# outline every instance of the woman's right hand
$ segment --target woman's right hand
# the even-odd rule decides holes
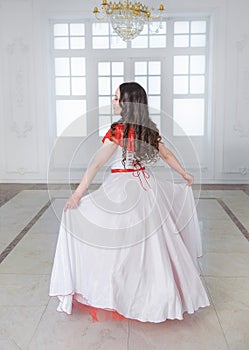
[[[187,181],[187,185],[190,186],[194,183],[194,176],[192,174],[186,173],[183,175],[182,175],[185,180]]]
[[[64,212],[68,209],[73,209],[77,207],[79,202],[81,198],[81,196],[80,196],[75,193],[73,193],[69,199],[67,201],[64,207]]]

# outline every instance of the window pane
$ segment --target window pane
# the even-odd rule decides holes
[[[178,21],[180,22],[175,22],[174,25],[174,34],[182,34],[189,33],[189,22],[187,21]]]
[[[139,36],[132,40],[131,44],[132,48],[148,48],[148,36],[140,36],[139,34]]]
[[[187,135],[191,136],[204,135],[204,99],[174,99],[173,108],[174,128],[173,126],[174,135],[178,136],[182,136]]]
[[[112,75],[124,75],[124,63],[122,62],[112,62]]]
[[[188,47],[189,45],[189,35],[175,35],[174,38],[174,47]]]
[[[111,107],[110,98],[108,97],[99,97],[99,113],[102,114],[106,114],[110,115],[111,113]]]
[[[69,64],[69,58],[55,58],[55,75],[58,76],[68,76],[70,75]]]
[[[191,47],[205,47],[206,43],[206,36],[204,35],[191,35]]]
[[[86,115],[85,117],[86,109],[86,101],[82,100],[57,100],[56,103],[57,128],[57,136],[87,136],[86,121]]]
[[[187,56],[174,56],[174,74],[188,74],[189,70],[189,57]]]
[[[95,35],[99,35],[97,36],[102,35],[109,35],[109,23],[103,23],[97,22],[92,24],[92,34]]]
[[[150,77],[150,75],[148,79],[149,81],[149,86],[148,93],[151,94],[160,94],[161,92],[161,77]]]
[[[154,35],[149,38],[149,47],[152,48],[165,48],[166,46],[166,36],[160,35],[162,36],[157,35],[159,36]]]
[[[101,116],[103,115],[99,116],[99,136],[103,137],[110,128],[111,122],[111,117],[109,116]]]
[[[124,78],[122,77],[113,77],[112,80],[112,95],[114,95],[116,90],[119,86],[121,84],[124,82]]]
[[[161,119],[160,115],[151,114],[150,116],[152,120],[156,123],[157,127],[159,130],[160,132],[161,130]]]
[[[159,96],[150,96],[149,94],[148,102],[149,104],[150,105],[148,106],[155,110],[151,111],[154,112],[154,113],[160,111],[161,107],[161,97]]]
[[[114,30],[111,24],[109,27],[110,35],[113,36],[119,37],[115,31]],[[123,41],[121,38],[119,39]]]
[[[62,23],[64,24],[54,24],[54,36],[68,36],[69,32],[68,31],[68,24]]]
[[[109,105],[105,106],[99,107],[99,114],[106,115],[110,116],[112,111],[111,112],[111,107],[112,106]]]
[[[148,65],[149,65],[149,75],[160,75],[161,73],[161,62],[154,61],[150,61]]]
[[[98,75],[105,75],[109,76],[110,74],[110,62],[99,62],[98,65]]]
[[[115,49],[122,48],[127,48],[127,43],[122,40],[119,36],[111,36],[110,38],[111,44],[111,48]]]
[[[92,38],[93,42],[93,48],[96,49],[104,49],[109,48],[109,37],[94,37]]]
[[[206,31],[206,21],[192,21],[191,24],[191,33],[205,33]]]
[[[102,95],[109,95],[111,94],[110,87],[110,78],[108,77],[99,77],[98,82],[99,87],[98,91],[99,89],[99,94]]]
[[[69,49],[69,39],[65,37],[61,38],[55,38],[54,41],[54,49]]]
[[[84,24],[80,23],[71,23],[70,26],[70,34],[71,36],[76,35],[84,36],[85,32],[85,29]]]
[[[135,62],[135,75],[146,75],[147,73],[147,62]]]
[[[106,96],[104,97],[99,97],[99,107],[108,106],[112,105],[111,104],[111,100],[110,97],[106,97]]]
[[[142,86],[145,90],[146,91],[148,91],[147,82],[147,77],[140,76],[136,76],[135,79],[136,82]]]
[[[71,49],[84,49],[85,47],[85,38],[83,37],[71,37],[70,40],[70,45]]]
[[[166,34],[167,30],[167,26],[165,21],[160,24],[160,22],[151,22],[150,25],[150,35],[165,34]],[[154,32],[157,31],[157,33]],[[158,28],[158,32],[157,30]]]
[[[148,29],[149,29],[147,24],[145,24],[143,29],[141,33],[139,34],[142,35],[147,35],[148,33]]]
[[[70,95],[70,78],[56,78],[55,85],[56,83],[56,95]]]
[[[174,94],[187,94],[188,92],[188,76],[175,76],[174,79]]]
[[[85,95],[86,93],[86,89],[85,78],[72,78],[72,95]]]
[[[205,56],[203,55],[192,55],[194,56],[190,56],[190,74],[204,74],[205,72]]]
[[[72,57],[71,60],[71,75],[74,76],[84,76],[85,74],[85,58],[83,57]]]
[[[190,77],[190,93],[192,93],[201,94],[205,92],[205,81],[204,76],[194,76]]]
[[[153,31],[153,26],[145,25],[141,34],[127,45],[113,30],[110,23],[100,22],[92,23],[55,23],[51,28],[54,34],[54,48],[58,50],[68,50],[59,53],[52,50],[52,56],[54,60],[55,86],[55,92],[58,101],[71,102],[70,97],[82,101],[86,92],[86,63],[82,49],[85,49],[85,33],[88,25],[92,32],[92,43],[94,49],[103,49],[98,60],[108,60],[110,48],[122,49],[127,47],[138,48],[137,61],[134,65],[134,72],[135,80],[143,86],[148,94],[150,113],[157,116],[160,124],[161,92],[161,84],[165,80],[161,80],[162,69],[160,61],[150,61],[153,57],[141,52],[148,49],[166,48],[167,41],[167,25],[165,20],[158,32]],[[208,22],[204,19],[190,19],[185,17],[173,23],[170,32],[170,41],[174,40],[175,52],[173,70],[173,93],[178,94],[173,101],[173,112],[175,120],[181,124],[190,135],[199,135],[204,132],[205,96],[200,94],[204,94],[206,89],[206,75],[205,49],[208,39],[207,33]],[[124,62],[117,62],[121,56],[115,55],[111,57],[116,62],[100,62],[95,72],[98,76],[98,101],[101,126],[108,117],[108,124],[112,123],[112,96],[117,88],[124,80]],[[182,134],[178,126],[174,126],[174,134]],[[154,28],[159,25],[156,21]],[[180,117],[181,109],[184,113]],[[184,48],[189,48],[187,53]],[[188,126],[193,122],[194,126]],[[121,118],[117,116],[113,118]]]
[[[112,115],[112,122],[116,122],[120,120],[120,115]]]

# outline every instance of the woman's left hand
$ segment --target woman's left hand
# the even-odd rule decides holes
[[[69,199],[67,201],[64,207],[64,212],[68,209],[73,209],[77,207],[81,197],[74,193],[73,193]]]
[[[183,178],[187,181],[187,185],[190,186],[194,183],[194,178],[192,174],[186,173],[183,175]]]

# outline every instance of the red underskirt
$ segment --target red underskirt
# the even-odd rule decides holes
[[[80,303],[74,299],[73,302],[73,307],[83,314],[90,315],[92,319],[92,322],[103,322],[109,320],[118,321],[127,320],[129,319],[120,314],[115,310],[104,309],[98,308]]]

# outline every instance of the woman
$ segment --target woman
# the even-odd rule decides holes
[[[113,124],[103,139],[103,143],[84,175],[78,187],[66,203],[64,208],[51,279],[50,296],[58,296],[60,303],[57,310],[71,314],[73,305],[88,305],[95,321],[100,310],[109,310],[106,314],[148,322],[162,322],[168,319],[183,319],[183,312],[193,313],[200,307],[209,306],[209,301],[196,267],[196,258],[202,255],[199,230],[192,190],[193,176],[184,170],[174,155],[164,146],[156,126],[149,117],[147,96],[145,90],[135,82],[120,84],[113,100],[114,113],[121,116],[120,120]],[[187,184],[175,184],[160,180],[151,170],[146,169],[145,165],[156,161],[160,157],[183,177]],[[112,163],[111,172],[97,191],[82,197],[98,171],[109,159]]]

